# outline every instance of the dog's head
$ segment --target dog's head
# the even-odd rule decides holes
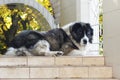
[[[92,43],[93,37],[93,30],[90,25],[91,24],[87,23],[77,22],[78,23],[74,23],[74,24],[70,26],[70,32],[73,39],[78,43],[80,43],[81,46],[84,46],[88,44],[88,43]]]

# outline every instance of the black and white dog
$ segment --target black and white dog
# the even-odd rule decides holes
[[[74,44],[72,41],[63,29],[59,28],[55,28],[57,29],[53,29],[47,32],[29,31],[31,30],[29,30],[23,31],[16,36],[11,42],[9,46],[10,47],[6,53],[6,55],[19,56],[32,56],[30,55],[39,56],[43,56],[41,55],[50,56],[66,55],[70,52],[75,49],[77,49],[79,48],[75,45]]]
[[[6,55],[22,56],[37,55],[53,56],[62,55],[80,55],[86,55],[89,49],[89,46],[92,42],[93,33],[93,29],[91,27],[89,23],[75,22],[74,22],[59,28],[53,29],[47,32],[30,31],[29,30],[23,31],[16,36],[11,42],[7,52],[6,51]]]

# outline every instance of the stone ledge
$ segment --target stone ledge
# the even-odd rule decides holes
[[[11,57],[0,57],[0,66],[26,66],[27,64],[27,58],[23,57],[13,57],[15,58]]]
[[[69,56],[55,57],[41,57],[33,56],[31,57],[0,57],[0,66],[17,66],[15,67],[20,66],[29,66],[27,67],[32,66],[104,66],[104,57],[79,57]]]
[[[28,57],[28,63],[27,61],[28,64],[26,65],[31,66],[54,66],[55,60],[54,62],[54,57]]]
[[[25,78],[29,78],[29,68],[0,68],[0,78]],[[1,80],[2,79],[0,79],[0,80]]]
[[[76,79],[77,78],[81,79],[80,78],[84,79],[85,78],[96,78],[94,79],[101,78],[112,78],[112,68],[110,67],[73,67],[68,66],[64,67],[49,67],[29,68],[30,67],[26,68],[14,68],[16,67],[10,68],[0,68],[0,78],[27,78],[25,79],[30,78],[32,78],[37,79],[35,78],[48,79],[54,79],[58,78],[59,79],[64,78],[68,79],[67,78],[69,79],[70,78]]]
[[[117,79],[42,79],[38,78],[40,79],[0,79],[1,80],[119,80]]]
[[[89,78],[111,78],[112,76],[112,67],[89,67]]]

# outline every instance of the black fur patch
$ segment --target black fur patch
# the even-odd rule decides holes
[[[27,30],[23,31],[14,37],[14,38],[9,45],[9,47],[19,48],[23,46],[27,48],[29,48],[35,44],[40,40],[44,39],[44,37],[38,32],[36,31]]]

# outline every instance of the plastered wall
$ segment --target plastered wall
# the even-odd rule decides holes
[[[104,32],[104,53],[105,57],[106,61],[105,59],[107,65],[113,66],[113,75],[118,78],[120,79],[120,0],[103,0],[103,8],[104,12],[103,16]]]

